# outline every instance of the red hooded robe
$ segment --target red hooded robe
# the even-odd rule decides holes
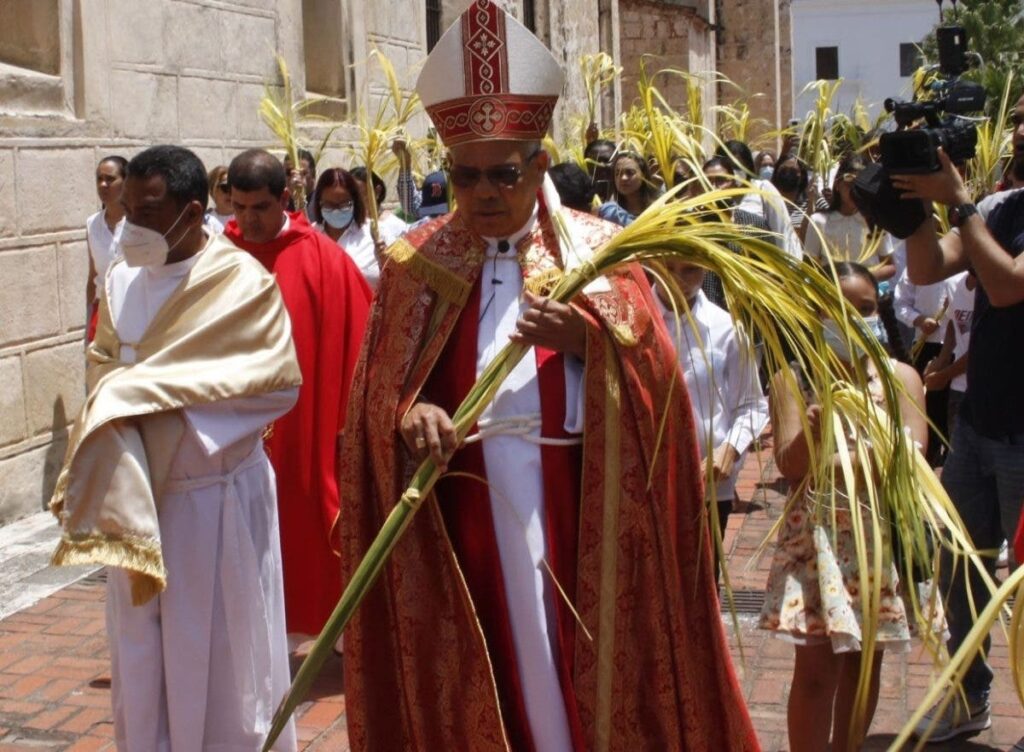
[[[340,598],[342,587],[339,563],[337,448],[347,408],[350,385],[367,319],[372,292],[348,255],[331,239],[311,227],[300,212],[289,214],[289,228],[268,244],[246,243],[234,219],[223,232],[231,242],[250,253],[275,275],[291,320],[292,332],[303,380],[296,406],[272,425],[264,442],[276,474],[283,562],[287,628],[289,633],[318,634]]]

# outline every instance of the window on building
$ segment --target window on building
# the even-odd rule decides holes
[[[834,80],[839,78],[838,53],[838,47],[816,47],[816,78],[819,80]]]
[[[532,32],[536,33],[536,13],[535,0],[523,0],[523,24]]]
[[[339,0],[302,0],[302,15],[306,90],[310,95],[345,100],[347,95],[348,72],[347,49],[342,4]],[[343,101],[318,106],[316,114],[333,119],[341,119],[347,115],[347,107]]]
[[[923,63],[923,57],[920,49],[917,44],[911,43],[903,43],[899,45],[900,67],[900,77],[910,77]]]
[[[38,0],[30,3],[18,3],[5,18],[4,23],[0,25],[0,62],[21,68],[55,76],[60,73],[61,53],[60,46],[59,9],[57,0]],[[0,8],[14,4],[0,3]]]
[[[24,1],[0,0],[0,64],[6,68],[0,80],[0,112],[12,115],[73,115],[80,103],[76,97],[74,51],[78,39],[72,32],[72,6],[68,0],[40,0]]]
[[[434,48],[440,38],[442,30],[441,28],[443,11],[442,0],[426,0],[427,47],[428,52]]]

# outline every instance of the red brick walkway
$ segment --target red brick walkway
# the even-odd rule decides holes
[[[109,702],[108,662],[103,613],[104,586],[100,577],[92,577],[64,589],[24,611],[0,621],[0,750],[80,752],[113,749]],[[739,488],[742,506],[732,517],[724,538],[733,588],[737,595],[743,656],[741,661],[735,630],[729,625],[730,641],[749,707],[765,751],[786,749],[785,710],[793,659],[793,647],[755,630],[755,613],[767,572],[767,556],[758,561],[754,556],[782,507],[781,487],[766,454],[752,456],[744,467]],[[886,657],[883,670],[881,700],[866,750],[885,750],[905,719],[923,696],[931,671],[927,658],[916,653]],[[300,746],[313,752],[343,752],[348,749],[340,662],[335,658],[330,662],[298,716]],[[993,728],[968,741],[932,746],[930,750],[1006,750],[1024,734],[1023,712],[1011,687],[1005,638],[997,631],[991,661],[998,670],[993,696]]]

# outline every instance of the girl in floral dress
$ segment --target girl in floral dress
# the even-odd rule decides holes
[[[836,512],[834,524],[830,514],[818,514],[812,500],[816,490],[808,486],[802,497],[789,504],[773,558],[760,626],[795,644],[796,656],[788,709],[788,732],[792,752],[819,752],[827,748],[831,737],[834,752],[847,751],[851,716],[861,663],[861,607],[859,571],[849,509]],[[775,437],[774,459],[780,472],[793,488],[799,487],[810,471],[808,439],[803,429],[800,413],[805,412],[813,440],[820,438],[821,408],[799,371],[794,373],[805,394],[793,394],[790,374],[777,373],[770,386],[770,408]],[[911,633],[906,608],[898,592],[899,582],[895,566],[890,563],[881,573],[881,599],[865,729],[866,733],[877,702],[879,675],[884,649],[908,649]],[[875,332],[879,333],[877,281],[865,267],[851,262],[835,265],[843,294]],[[912,367],[893,361],[893,372],[906,388],[900,398],[900,413],[911,439],[923,445],[927,439],[922,382]],[[861,353],[850,355],[846,342],[832,322],[825,321],[826,338],[838,357],[849,365]],[[867,365],[871,391],[876,403],[884,406],[877,374],[869,361]],[[870,518],[861,515],[867,526]]]

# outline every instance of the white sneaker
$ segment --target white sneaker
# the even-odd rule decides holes
[[[1004,540],[1001,546],[996,562],[996,568],[1007,568],[1009,563],[1008,541]]]
[[[928,743],[938,743],[968,733],[984,730],[991,726],[990,707],[988,700],[983,700],[979,703],[968,700],[967,708],[960,697],[954,697],[940,715],[938,711],[940,706],[936,705],[925,715],[915,728],[914,735]]]

